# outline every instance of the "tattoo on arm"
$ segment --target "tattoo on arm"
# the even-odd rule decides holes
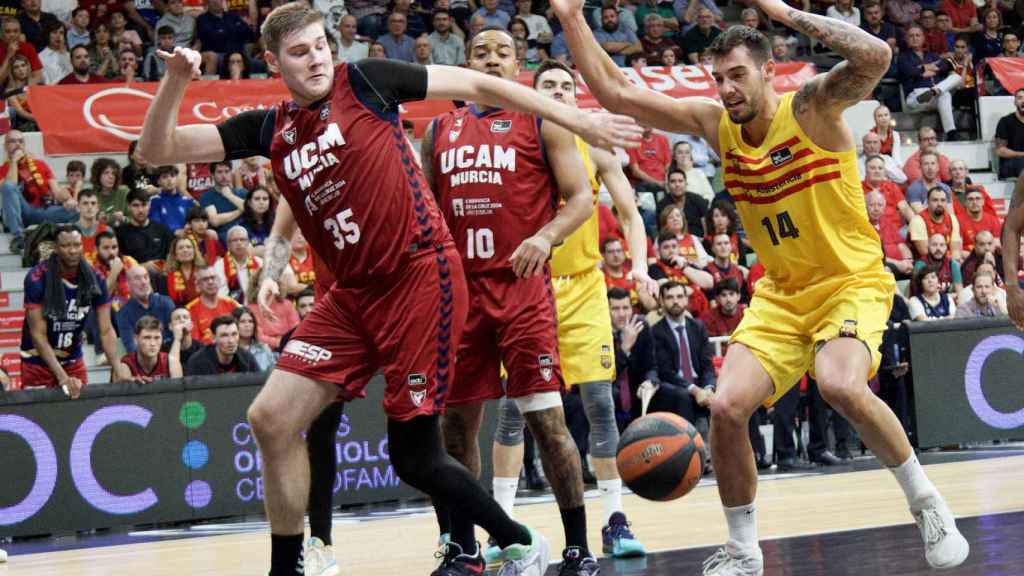
[[[281,236],[276,236],[272,235],[265,241],[265,261],[264,265],[266,277],[280,283],[283,273],[288,264],[290,253],[290,242]]]

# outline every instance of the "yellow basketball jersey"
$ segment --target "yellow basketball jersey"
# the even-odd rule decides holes
[[[554,248],[550,263],[552,276],[566,276],[578,274],[591,269],[601,260],[599,245],[599,222],[598,211],[594,209],[587,221],[571,234],[559,245]],[[579,136],[575,136],[575,142],[588,174],[593,193],[593,204],[596,209],[600,186],[596,177],[596,171],[589,150],[589,146]],[[563,198],[561,205],[565,203]]]
[[[802,288],[827,278],[866,271],[879,271],[882,267],[881,241],[868,219],[860,180],[855,148],[840,152],[826,151],[815,145],[799,126],[792,109],[793,92],[783,95],[763,145],[756,147],[746,144],[741,133],[741,128],[723,112],[718,131],[723,161],[724,183],[734,201],[748,239],[766,270],[766,278],[780,289]]]

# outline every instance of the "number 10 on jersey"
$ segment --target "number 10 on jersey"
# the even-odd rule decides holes
[[[494,256],[495,249],[493,233],[491,229],[483,228],[477,229],[469,228],[467,231],[467,242],[466,257],[469,259],[488,259]]]

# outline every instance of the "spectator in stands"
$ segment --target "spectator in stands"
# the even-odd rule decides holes
[[[643,34],[640,39],[646,66],[662,66],[661,56],[665,49],[670,48],[674,50],[678,58],[682,58],[682,50],[670,37],[664,35],[665,27],[663,18],[655,13],[647,13],[643,23]],[[640,55],[633,54],[634,59]]]
[[[173,233],[163,224],[150,219],[149,215],[151,210],[149,197],[142,191],[135,190],[128,194],[128,220],[117,228],[117,237],[123,253],[136,259],[152,273],[159,273],[163,268],[165,259],[174,238]]]
[[[98,278],[106,283],[107,292],[109,296],[112,310],[115,314],[130,297],[126,271],[140,264],[131,255],[123,255],[120,250],[118,241],[113,232],[108,230],[98,234],[96,238],[97,254],[96,264],[94,270]]]
[[[196,26],[196,20],[192,15],[185,13],[183,0],[167,0],[166,5],[167,9],[156,23],[157,34],[160,35],[160,30],[165,27],[171,28],[174,38],[174,46],[185,48],[190,47],[195,36]]]
[[[666,168],[672,160],[671,154],[667,138],[663,135],[655,132],[649,127],[645,127],[642,138],[638,147],[628,149],[629,164],[627,168],[627,173],[634,184],[637,188],[649,191],[661,190],[665,186]]]
[[[239,349],[246,351],[251,354],[256,363],[257,371],[264,371],[272,369],[276,363],[276,358],[270,347],[259,338],[259,327],[256,314],[247,308],[241,307],[236,309],[231,313],[237,322],[239,339],[238,343]]]
[[[629,267],[626,261],[626,256],[622,241],[616,237],[605,238],[602,244],[603,268],[606,287],[611,288],[618,288],[626,291],[630,297],[630,303],[638,313],[654,310],[658,305],[656,299],[647,293],[639,293],[636,289],[636,283],[631,277]]]
[[[994,282],[993,295],[997,308],[1003,310],[1007,310],[1007,293],[1004,287],[1005,284],[995,266],[988,262],[982,262],[975,269],[974,276],[986,274],[991,276]],[[973,289],[973,284],[967,284],[964,288],[957,296],[958,305],[964,305],[970,302],[974,298]]]
[[[955,39],[958,35],[953,29],[952,20],[950,16],[942,10],[938,10],[936,13],[936,27],[945,34],[947,46],[952,45]],[[961,33],[960,35],[965,35],[970,38],[970,33]]]
[[[732,276],[719,280],[716,284],[714,290],[714,298],[716,306],[710,309],[702,315],[701,320],[704,324],[710,337],[730,336],[742,319],[746,309],[745,305],[741,303],[741,287],[744,283],[738,282]]]
[[[196,19],[196,32],[193,49],[202,52],[203,62],[203,70],[205,74],[215,74],[218,69],[220,61],[228,54],[234,52],[246,53],[245,45],[256,41],[252,27],[243,20],[235,11],[225,11],[225,0],[207,0],[207,10]]]
[[[939,9],[950,17],[952,25],[952,32],[957,33],[974,33],[982,30],[982,26],[979,22],[977,15],[977,8],[972,0],[942,0]]]
[[[901,185],[907,182],[907,178],[901,167],[902,163],[900,159],[881,153],[881,139],[877,133],[869,131],[865,133],[862,139],[862,152],[858,157],[859,166],[861,175],[866,179],[866,172],[865,165],[867,158],[875,156],[879,157],[884,163],[884,171],[886,180],[896,184]],[[895,150],[899,150],[898,146]]]
[[[926,152],[920,156],[921,173],[920,179],[912,181],[906,192],[906,199],[913,211],[918,214],[927,203],[927,196],[932,189],[938,188],[945,192],[948,203],[952,200],[952,192],[948,185],[944,183],[940,177],[939,158],[937,154]]]
[[[995,135],[995,153],[999,160],[999,179],[1016,179],[1024,169],[1024,88],[1020,88],[1014,94],[1014,112],[1002,117],[998,122]]]
[[[952,52],[952,48],[944,31],[937,27],[936,11],[930,7],[923,6],[920,13],[919,22],[924,32],[925,41],[924,44],[926,51],[945,56]]]
[[[211,320],[209,330],[210,336],[208,345],[190,357],[185,370],[186,375],[191,376],[254,372],[259,370],[256,361],[248,351],[239,348],[239,331],[236,319],[228,313]]]
[[[987,58],[1001,56],[1003,51],[1003,26],[1002,17],[998,9],[992,8],[985,12],[983,16],[982,29],[974,33],[973,40],[973,55],[980,63]]]
[[[936,234],[942,235],[948,248],[950,257],[958,262],[962,260],[962,240],[958,221],[948,206],[947,196],[942,188],[935,187],[928,190],[928,207],[917,214],[910,222],[908,228],[908,235],[917,256],[922,257],[929,253],[929,239]]]
[[[59,185],[50,167],[41,159],[34,158],[26,152],[24,133],[17,130],[10,130],[4,136],[4,147],[7,160],[0,168],[0,197],[2,201],[3,222],[8,232],[12,234],[11,250],[16,253],[20,252],[23,246],[22,232],[24,227],[44,222],[59,223],[73,222],[78,216],[72,199],[65,188]]]
[[[929,153],[933,153],[938,156],[939,166],[939,176],[941,180],[946,181],[951,180],[950,165],[950,161],[948,157],[938,151],[938,138],[933,128],[927,126],[923,126],[918,129],[917,133],[919,148],[916,152],[909,157],[903,167],[903,170],[910,182],[920,179],[922,175],[920,160],[921,155]]]
[[[71,49],[70,55],[72,71],[57,83],[61,85],[92,84],[108,82],[106,78],[100,75],[92,73],[92,64],[89,49],[87,45],[78,45]]]
[[[708,201],[695,193],[689,191],[686,173],[679,169],[674,169],[669,172],[665,181],[668,193],[659,204],[657,208],[660,220],[664,220],[666,207],[673,206],[680,210],[685,221],[685,228],[699,238],[703,237],[705,232],[704,221],[708,213]]]
[[[67,163],[66,170],[65,185],[70,196],[77,199],[80,192],[84,188],[86,168],[84,162],[77,160],[73,160]]]
[[[958,139],[953,111],[953,92],[963,84],[963,79],[952,71],[950,63],[934,53],[926,51],[924,45],[924,31],[920,26],[915,24],[908,29],[905,37],[907,49],[900,52],[898,59],[898,68],[904,91],[906,111],[913,113],[937,110],[939,114],[946,141],[953,141]]]
[[[357,37],[357,21],[355,17],[350,14],[343,17],[338,28],[337,47],[337,58],[339,62],[354,62],[367,57],[369,54],[369,46],[366,42],[360,41]]]
[[[887,0],[885,3],[887,20],[905,31],[909,31],[909,27],[919,19],[921,12],[921,5],[912,0]]]
[[[527,25],[529,32],[528,40],[539,45],[548,45],[552,42],[553,34],[548,20],[541,14],[533,13],[531,0],[516,0],[516,12],[515,17],[524,21]],[[628,28],[636,33],[636,23],[630,10],[620,9],[620,21]],[[628,17],[623,16],[623,12],[628,13]],[[595,17],[594,21],[601,20]]]
[[[177,307],[185,306],[199,296],[198,272],[207,267],[206,261],[197,251],[195,243],[191,238],[184,236],[179,236],[172,241],[169,249],[165,268],[167,276],[167,293]]]
[[[141,77],[149,81],[159,81],[164,75],[166,68],[164,60],[157,55],[157,50],[161,50],[169,53],[173,52],[175,45],[175,34],[174,29],[169,26],[166,25],[158,27],[157,32],[158,44],[156,50],[152,50],[145,56],[142,68]]]
[[[661,34],[667,38],[675,37],[680,31],[681,27],[670,4],[668,3],[661,3],[656,0],[640,0],[635,2],[636,6],[634,14],[636,21],[640,27],[637,32],[638,35],[646,35],[650,33],[645,29],[648,23],[647,18],[648,14],[655,14],[660,16],[661,20]]]
[[[209,266],[198,270],[195,274],[200,295],[186,306],[192,317],[193,326],[192,333],[192,338],[208,345],[212,341],[213,335],[211,325],[214,319],[221,315],[230,314],[234,309],[239,307],[239,303],[231,298],[220,295],[220,279],[213,268]]]
[[[99,220],[99,206],[95,191],[91,188],[79,192],[77,204],[79,216],[77,227],[80,231],[83,243],[83,256],[90,265],[95,266],[97,257],[96,236],[103,231],[111,230],[106,223]]]
[[[675,282],[668,282],[660,287],[661,304],[664,317],[651,328],[659,384],[648,411],[667,411],[680,415],[706,433],[708,414],[707,407],[714,395],[716,380],[715,370],[712,361],[713,351],[705,325],[687,314],[688,298],[684,285]]]
[[[415,41],[409,36],[405,34],[407,27],[407,20],[405,15],[400,13],[393,13],[388,16],[388,34],[382,35],[377,38],[377,42],[383,46],[387,58],[397,60],[408,62],[414,62],[414,49]],[[496,0],[491,1],[496,5]]]
[[[95,310],[100,340],[104,352],[112,362],[111,381],[130,380],[130,375],[120,366],[116,335],[112,325],[109,301],[105,283],[97,277],[90,266],[81,258],[81,236],[73,226],[63,225],[57,230],[55,250],[49,258],[29,270],[24,280],[25,319],[23,324],[20,349],[22,360],[21,374],[23,387],[62,387],[70,397],[77,398],[81,389],[87,382],[86,366],[82,358],[82,337],[84,321],[91,309]]]
[[[973,298],[961,304],[956,310],[955,317],[960,318],[987,317],[1005,316],[1007,311],[1004,303],[1001,307],[995,296],[995,285],[993,276],[986,272],[975,275],[973,282]]]
[[[458,66],[465,64],[466,58],[464,40],[453,33],[452,28],[452,19],[450,13],[446,11],[435,11],[433,18],[433,31],[429,37],[431,48],[431,58],[435,64]]]
[[[498,0],[482,0],[480,8],[472,16],[484,18],[485,26],[493,26],[507,29],[511,19],[511,15],[505,11],[498,8],[499,3]]]
[[[57,84],[62,79],[73,71],[69,53],[66,47],[65,30],[63,24],[56,22],[51,22],[46,24],[44,31],[47,42],[46,47],[39,54],[39,59],[43,66],[43,83],[49,85]]]
[[[659,229],[662,233],[667,232],[674,234],[678,242],[678,250],[680,255],[685,258],[693,265],[703,269],[712,259],[704,248],[700,239],[697,235],[690,233],[688,223],[677,205],[671,204],[662,209],[659,220]]]
[[[924,267],[915,272],[913,283],[916,295],[909,300],[909,310],[911,319],[915,321],[929,321],[955,317],[956,311],[956,305],[952,296],[940,289],[937,270],[930,267]]]
[[[885,195],[881,191],[873,190],[867,192],[865,196],[869,221],[878,233],[882,244],[885,265],[894,275],[898,279],[906,279],[910,277],[914,265],[913,254],[900,233],[900,225],[898,220],[894,221],[891,217],[886,217],[887,204]]]
[[[137,56],[141,56],[143,43],[142,38],[143,33],[148,38],[152,36],[147,32],[143,31],[142,34],[137,30],[130,26],[124,13],[120,12],[113,12],[107,21],[113,42],[118,48],[118,52],[126,48],[130,49]]]
[[[659,259],[650,269],[650,276],[660,284],[664,284],[671,281],[685,285],[689,301],[688,305],[691,313],[695,317],[700,317],[710,306],[703,291],[709,289],[713,286],[711,275],[706,271],[691,265],[689,261],[678,254],[678,241],[672,233],[666,232],[659,235],[658,249]]]
[[[964,85],[953,94],[953,103],[955,108],[968,107],[973,108],[978,96],[977,84],[978,80],[974,64],[974,58],[970,50],[967,35],[962,35],[954,40],[954,48],[952,52],[944,56],[951,66],[952,71],[964,79]]]
[[[415,39],[414,44],[414,59],[413,63],[425,66],[433,64],[431,57],[432,48],[428,37],[426,34],[422,34]],[[525,62],[523,62],[524,68],[525,66]]]
[[[238,224],[244,209],[244,200],[247,194],[244,188],[232,188],[232,173],[231,162],[222,161],[210,164],[214,182],[214,186],[200,195],[200,205],[206,211],[209,224],[216,230],[221,241],[225,242],[227,230]]]
[[[187,366],[188,362],[192,355],[199,352],[203,348],[202,344],[192,339],[191,333],[192,329],[192,321],[191,316],[187,309],[183,308],[177,308],[171,313],[170,320],[170,331],[172,340],[180,340],[180,359],[182,366]],[[165,342],[160,350],[165,352],[169,352],[173,342]]]
[[[927,254],[923,258],[916,261],[914,265],[914,273],[924,268],[930,268],[936,271],[940,291],[947,293],[954,297],[962,290],[964,285],[960,266],[958,262],[950,258],[945,238],[940,234],[936,233],[929,238]]]
[[[627,56],[643,52],[643,47],[634,31],[620,26],[619,11],[615,5],[607,5],[602,8],[601,15],[601,26],[593,32],[600,45],[611,57],[616,64],[621,67],[625,66],[625,60]]]
[[[725,201],[719,200],[714,202],[705,220],[705,235],[703,241],[706,246],[712,246],[714,235],[724,234],[729,236],[733,252],[731,256],[732,261],[738,263],[745,262],[744,256],[749,247],[746,243],[746,239],[740,236],[738,228],[738,217],[732,203]]]
[[[274,186],[273,175],[268,164],[264,165],[260,156],[251,156],[243,159],[234,170],[232,174],[233,187],[246,189],[247,193],[259,188],[264,188],[268,190],[273,190]]]
[[[423,13],[418,8],[413,9],[413,0],[392,0],[392,14],[401,14],[405,16],[407,25],[406,30],[406,34],[414,39],[426,33],[427,28],[423,18]]]
[[[206,211],[197,206],[190,209],[186,217],[186,228],[180,235],[192,240],[193,244],[198,247],[199,254],[205,261],[212,262],[225,252],[216,232],[208,229],[208,221]]]
[[[880,155],[873,155],[866,162],[866,175],[862,185],[863,190],[866,195],[873,191],[882,194],[885,204],[885,212],[882,218],[886,220],[887,226],[894,228],[898,231],[914,217],[915,213],[906,200],[904,195],[897,185],[886,178],[885,165]]]
[[[884,105],[880,105],[873,111],[873,117],[875,124],[869,131],[879,136],[880,142],[878,153],[887,155],[893,157],[901,156],[900,145],[901,138],[896,128],[896,122],[891,116],[889,108]],[[902,159],[897,161],[902,163]]]
[[[95,24],[92,34],[92,41],[90,45],[90,60],[93,67],[92,72],[97,75],[110,80],[118,74],[118,65],[115,45],[108,26],[102,22]]]
[[[387,11],[387,3],[376,0],[346,0],[345,6],[349,13],[357,19],[357,27],[359,35],[371,38],[375,37],[383,30],[383,17]]]
[[[129,83],[144,80],[139,73],[139,65],[138,58],[134,51],[128,48],[123,48],[119,53],[118,57],[119,75],[114,78],[111,82],[120,83]]]
[[[237,80],[248,79],[250,75],[249,61],[241,52],[230,52],[222,59],[219,74],[220,79],[225,80]]]
[[[795,60],[795,53],[786,36],[780,33],[771,34],[772,56],[773,60],[777,63],[781,63],[790,62]]]
[[[172,339],[170,352],[161,352],[163,327],[161,321],[149,315],[137,319],[132,332],[132,340],[135,348],[134,352],[126,353],[121,359],[122,364],[129,370],[133,377],[139,378],[145,383],[164,378],[180,378],[184,375],[180,359],[181,339]]]
[[[150,164],[137,153],[137,139],[129,143],[127,151],[128,163],[121,171],[121,182],[128,187],[128,191],[137,190],[145,192],[149,197],[158,193],[159,177],[156,167]]]
[[[262,260],[254,255],[254,251],[245,228],[241,226],[234,226],[228,231],[227,252],[212,265],[218,278],[219,292],[220,296],[229,297],[240,303],[247,302],[247,292],[250,288],[251,277],[256,274],[262,266]]]
[[[895,26],[883,19],[883,14],[882,3],[878,0],[865,0],[862,7],[863,22],[862,28],[866,31],[876,37],[888,43],[893,50],[894,57],[898,53],[897,46],[897,35]]]
[[[41,51],[47,46],[48,40],[46,26],[56,24],[60,24],[60,20],[51,13],[41,11],[41,0],[22,0],[18,20],[21,33],[27,42],[33,46],[37,52]]]
[[[284,297],[276,297],[272,299],[269,308],[271,313],[269,316],[264,313],[256,299],[262,279],[262,268],[250,275],[249,282],[246,292],[247,299],[245,303],[252,313],[261,317],[262,326],[257,337],[272,349],[276,349],[280,347],[282,337],[293,329],[298,323],[300,319],[292,300]],[[284,292],[294,292],[293,287],[297,284],[290,268],[285,270],[282,280],[281,287]]]
[[[631,305],[629,292],[621,288],[611,288],[608,292],[608,298],[615,351],[615,362],[617,378],[613,384],[613,399],[615,403],[617,421],[621,430],[640,413],[639,402],[635,395],[644,382],[657,383],[657,368],[654,360],[652,343],[649,330],[642,316],[636,315]]]
[[[289,258],[289,266],[296,279],[292,290],[286,292],[285,296],[292,296],[304,290],[313,288],[316,279],[315,258],[300,230],[296,229],[291,241],[291,254]]]
[[[745,26],[756,29],[764,33],[769,34],[773,31],[774,27],[767,18],[763,18],[757,8],[748,7],[743,9],[740,14],[740,23]],[[716,5],[713,9],[705,4],[703,6],[715,13],[716,25],[720,28],[724,28],[726,24],[721,16],[721,12]],[[693,11],[691,16],[686,17],[684,24],[687,29],[696,21],[697,12]]]
[[[745,285],[748,270],[744,267],[737,264],[732,260],[733,248],[731,239],[728,234],[718,234],[713,236],[712,247],[713,260],[703,268],[711,274],[714,285],[717,286],[723,279],[734,278],[738,286]]]
[[[713,11],[703,7],[698,12],[696,25],[683,34],[680,40],[681,47],[685,57],[685,61],[691,64],[698,64],[700,53],[709,47],[716,37],[721,33],[721,29],[716,26]]]
[[[969,189],[966,195],[965,210],[956,213],[961,232],[963,243],[963,250],[967,252],[973,250],[977,235],[983,232],[989,232],[997,239],[1001,232],[1002,224],[998,216],[984,209],[985,195],[982,189]],[[995,249],[1000,249],[1000,243],[996,241]]]
[[[672,147],[672,159],[667,171],[678,170],[684,172],[686,183],[686,190],[693,193],[702,198],[708,203],[712,202],[714,197],[714,191],[705,173],[694,165],[693,146],[688,140],[679,140]]]
[[[1023,56],[1020,50],[1021,41],[1019,35],[1012,31],[1007,31],[1003,33],[1002,51],[1001,56],[1015,58]]]
[[[127,201],[128,187],[123,185],[121,179],[121,171],[116,161],[110,158],[103,157],[95,160],[91,167],[90,181],[98,199],[100,208],[100,218],[113,226],[117,226],[124,220],[127,207]]]
[[[134,327],[139,319],[145,316],[153,317],[163,325],[163,342],[169,344],[172,338],[171,328],[172,324],[172,312],[176,309],[172,300],[166,296],[153,291],[149,273],[143,266],[133,266],[125,272],[127,287],[130,296],[117,312],[116,317],[116,325],[126,351],[131,352],[135,350],[135,342],[132,336]]]
[[[997,238],[992,232],[985,230],[981,230],[975,237],[970,252],[961,265],[961,272],[964,284],[969,286],[973,284],[973,280],[979,267],[984,264],[988,264],[998,269],[1002,264],[997,259],[995,253]]]
[[[194,199],[181,193],[178,187],[178,170],[176,166],[170,165],[157,168],[159,193],[150,199],[150,207],[149,218],[154,222],[161,224],[171,231],[176,232],[184,229],[188,213],[197,206]]]
[[[315,305],[315,293],[313,288],[307,288],[299,292],[295,297],[295,308],[300,322],[312,311]],[[280,337],[279,346],[274,350],[280,354],[298,326],[298,323]]]
[[[14,53],[10,60],[10,73],[7,81],[3,86],[4,91],[13,94],[7,98],[7,102],[10,124],[13,129],[28,132],[35,132],[39,131],[35,116],[32,111],[28,97],[27,91],[23,90],[33,84],[30,74],[31,70],[28,59],[20,53]]]
[[[262,256],[264,245],[273,225],[276,207],[273,197],[266,188],[257,187],[248,194],[245,199],[241,224],[246,230],[256,255]]]
[[[72,15],[66,35],[66,44],[69,50],[73,50],[77,46],[86,46],[91,42],[90,31],[90,15],[88,9],[81,7],[77,7],[73,10]]]

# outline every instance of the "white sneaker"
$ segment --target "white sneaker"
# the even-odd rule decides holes
[[[503,563],[496,576],[543,576],[548,567],[550,560],[550,549],[547,540],[538,532],[527,528],[531,536],[531,542],[529,546],[518,544],[511,545],[502,550]]]
[[[763,556],[759,547],[751,548],[742,547],[733,540],[729,540],[724,547],[720,548],[703,563],[703,576],[763,576]]]
[[[953,515],[941,496],[935,496],[924,501],[922,506],[917,510],[911,510],[922,535],[926,550],[926,560],[932,568],[943,569],[955,567],[963,563],[969,554],[969,544],[956,527]]]
[[[339,574],[339,570],[332,547],[326,546],[320,538],[312,537],[307,541],[304,553],[304,570],[305,576],[334,576]]]

